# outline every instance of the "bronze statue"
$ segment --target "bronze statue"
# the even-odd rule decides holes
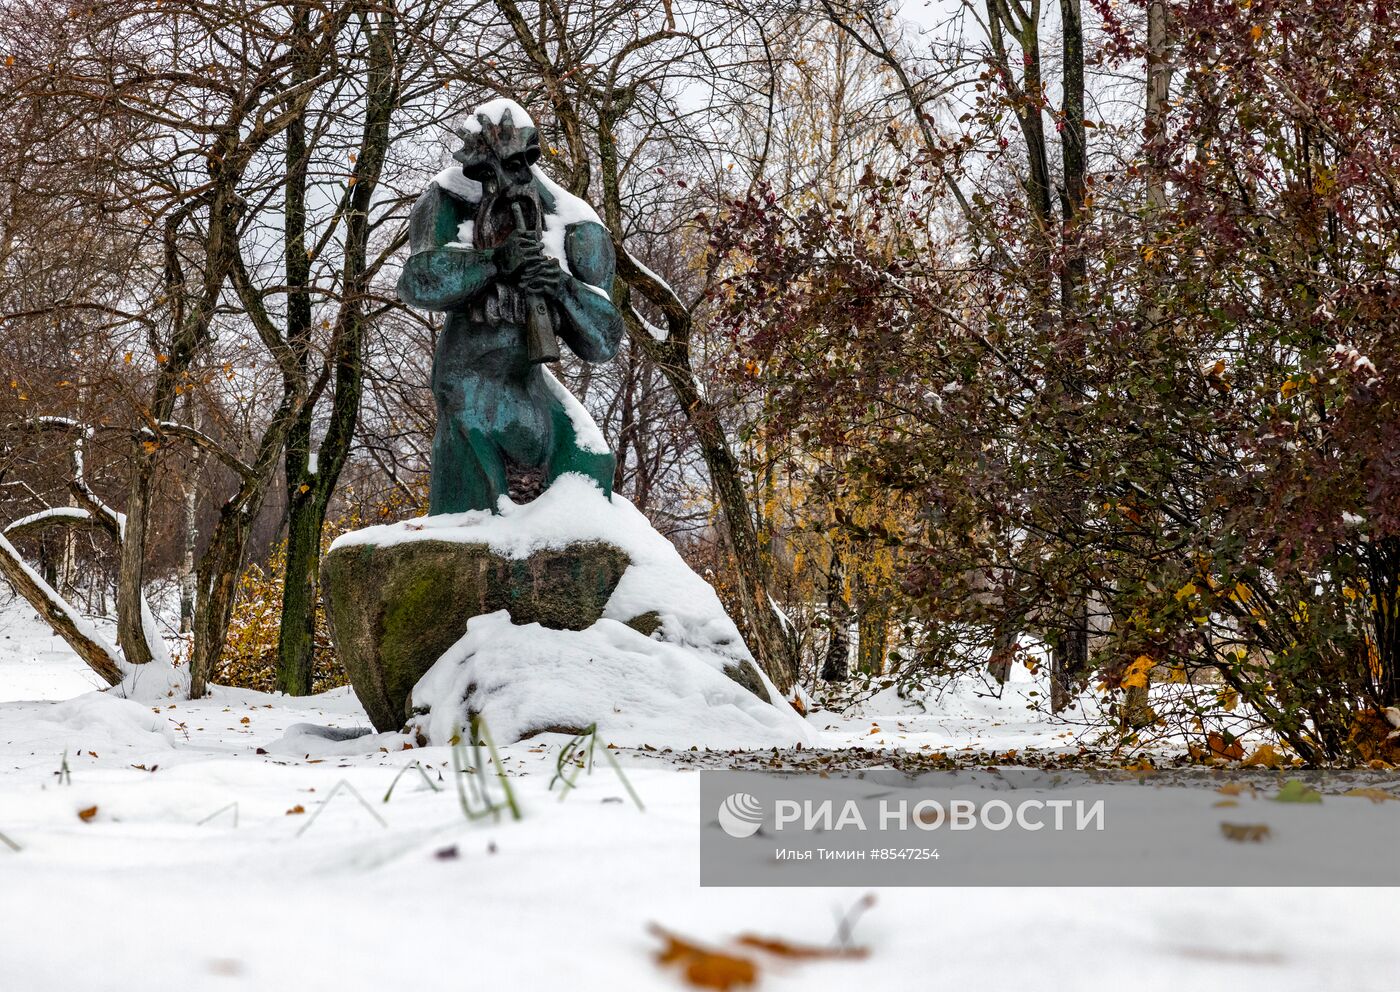
[[[587,205],[553,184],[534,165],[540,155],[539,133],[526,113],[512,101],[500,100],[481,106],[467,127],[457,132],[463,143],[454,156],[462,168],[441,173],[415,203],[410,220],[411,255],[398,282],[398,294],[408,305],[448,313],[435,353],[433,383],[439,418],[433,447],[430,512],[434,514],[498,508],[500,496],[536,493],[566,471],[590,476],[610,496],[615,458],[600,442],[582,410],[543,366],[560,359],[556,335],[581,359],[594,363],[610,360],[619,348],[624,324],[610,297],[616,262],[610,236]]]

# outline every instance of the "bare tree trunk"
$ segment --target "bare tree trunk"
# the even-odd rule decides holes
[[[1147,7],[1147,95],[1146,99],[1147,171],[1147,198],[1150,212],[1155,214],[1165,209],[1167,205],[1165,169],[1160,161],[1160,149],[1165,146],[1167,113],[1170,99],[1171,65],[1169,60],[1168,39],[1169,30],[1167,0],[1149,0]]]
[[[202,449],[195,445],[192,452],[190,465],[183,485],[183,534],[184,544],[182,557],[178,572],[178,581],[180,593],[180,633],[187,634],[192,631],[196,590],[196,552],[198,532],[198,511],[199,481],[202,464]],[[198,421],[191,425],[198,430]]]
[[[1022,628],[1022,618],[1014,612],[1005,615],[997,625],[994,635],[992,649],[988,664],[989,674],[999,683],[1004,683],[1009,679]]]
[[[183,514],[184,548],[178,574],[180,597],[180,614],[179,629],[181,634],[189,634],[192,629],[196,586],[195,563],[195,554],[197,534],[197,509],[198,487],[192,479],[185,487]]]
[[[888,597],[880,590],[872,587],[869,582],[858,582],[857,587],[857,622],[858,640],[856,652],[858,669],[862,674],[881,675],[885,673],[889,647],[890,605]]]
[[[328,430],[312,463],[309,448],[314,403],[306,403],[293,425],[285,463],[289,502],[288,537],[282,616],[279,631],[278,689],[301,696],[313,692],[315,637],[322,532],[329,505],[357,430],[363,383],[362,360],[366,319],[366,302],[373,277],[388,254],[384,252],[374,264],[369,263],[370,211],[390,145],[390,124],[401,97],[395,55],[396,22],[392,9],[380,9],[369,43],[365,122],[353,171],[346,220],[341,300],[334,333],[334,389]],[[295,250],[289,241],[289,277]],[[304,221],[304,207],[299,196],[297,201]]]
[[[796,649],[771,596],[768,569],[739,465],[727,440],[717,411],[702,394],[690,360],[691,313],[668,286],[660,282],[632,259],[622,242],[620,200],[618,194],[616,153],[609,128],[600,126],[600,141],[605,213],[618,253],[618,273],[626,286],[615,292],[633,341],[656,363],[672,388],[695,435],[710,477],[713,493],[725,523],[725,532],[740,575],[739,592],[747,623],[755,638],[754,651],[767,674],[784,693],[795,685],[797,677]],[[658,341],[641,326],[632,310],[629,293],[634,289],[664,313],[669,332],[665,340]]]
[[[830,566],[828,570],[826,591],[828,640],[820,677],[827,682],[844,682],[850,677],[850,608],[846,597],[844,564],[839,546],[833,546]]]
[[[1145,110],[1146,118],[1146,197],[1149,218],[1153,218],[1167,208],[1166,169],[1160,161],[1160,150],[1165,141],[1166,118],[1170,96],[1171,67],[1168,57],[1168,19],[1167,0],[1149,0],[1147,7],[1147,62]],[[1125,690],[1122,712],[1123,726],[1136,728],[1148,725],[1155,716],[1149,703],[1151,670],[1144,673],[1146,684],[1129,686]],[[1155,326],[1165,318],[1155,303],[1150,303],[1145,314],[1148,326]]]
[[[1380,708],[1400,706],[1400,539],[1389,536],[1369,542],[1365,556],[1369,581],[1375,604],[1371,610],[1371,622],[1374,632],[1374,659],[1367,658],[1371,670],[1375,704]]]
[[[316,564],[319,550],[320,522],[315,506],[317,465],[312,462],[311,436],[316,404],[312,398],[290,425],[284,457],[284,474],[288,504],[288,527],[282,609],[279,627],[277,689],[292,695],[309,695],[313,689]],[[284,263],[287,292],[285,335],[294,357],[289,373],[301,381],[289,384],[292,390],[307,390],[310,339],[312,331],[311,264],[306,242],[306,198],[309,157],[306,115],[304,111],[291,120],[286,133],[284,196]],[[292,27],[304,42],[309,17],[305,10],[295,13]],[[311,69],[303,54],[294,75],[303,81]]]
[[[1071,704],[1082,688],[1089,671],[1089,641],[1087,597],[1076,596],[1063,627],[1054,635],[1051,646],[1051,710],[1058,714]]]

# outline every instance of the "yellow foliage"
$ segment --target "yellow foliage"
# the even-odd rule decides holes
[[[1243,766],[1277,769],[1287,764],[1288,760],[1270,744],[1263,744],[1241,761]]]
[[[239,577],[237,599],[228,630],[222,667],[215,680],[221,683],[265,691],[275,689],[287,546],[284,540],[273,548],[264,565],[250,564]],[[314,627],[313,689],[318,692],[346,684],[348,680],[335,655],[322,605],[318,597]],[[414,500],[396,493],[387,499],[364,509],[377,521],[421,508]],[[338,534],[364,526],[365,522],[359,509],[327,523],[322,532],[321,551],[323,555]]]
[[[265,567],[250,564],[239,577],[237,602],[231,619],[221,669],[215,680],[221,683],[264,691],[275,690],[278,661],[278,646],[285,567],[286,545],[283,541],[272,552]],[[346,684],[348,680],[335,658],[322,607],[318,600],[315,620],[313,688],[318,692]]]
[[[1127,669],[1121,682],[1123,688],[1147,688],[1150,670],[1155,666],[1155,661],[1146,655],[1142,655],[1135,659]]]

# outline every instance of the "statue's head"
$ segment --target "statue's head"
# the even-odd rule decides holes
[[[532,183],[531,165],[540,157],[539,133],[527,113],[512,101],[500,100],[478,107],[474,119],[456,132],[464,143],[453,157],[462,164],[463,174],[480,183],[487,195],[510,197],[527,193]]]

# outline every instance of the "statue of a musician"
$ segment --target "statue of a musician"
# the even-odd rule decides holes
[[[431,514],[498,509],[500,496],[529,499],[565,472],[577,472],[592,478],[610,495],[615,461],[589,416],[543,365],[559,361],[558,337],[581,359],[594,363],[610,360],[619,348],[624,323],[610,299],[615,263],[611,239],[589,206],[553,183],[533,165],[540,156],[539,134],[524,109],[510,100],[497,100],[479,107],[467,127],[457,132],[464,144],[453,156],[461,164],[438,175],[416,202],[410,218],[411,255],[398,282],[399,297],[412,306],[449,314],[437,343],[432,379],[439,417],[432,455]]]

